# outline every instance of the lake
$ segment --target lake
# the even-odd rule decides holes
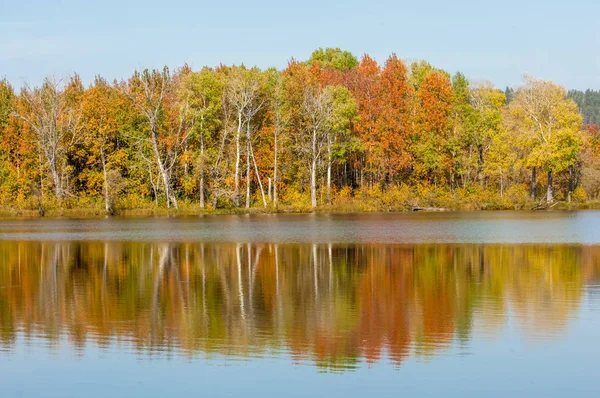
[[[326,214],[133,218],[0,220],[0,397],[27,397],[298,396],[361,397],[368,396],[553,397],[600,397],[597,379],[600,355],[600,211],[557,212],[404,213],[332,215]]]

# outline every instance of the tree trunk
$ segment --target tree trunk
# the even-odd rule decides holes
[[[170,177],[165,168],[161,157],[158,145],[158,140],[156,131],[153,127],[152,132],[152,142],[157,164],[159,171],[161,177],[163,182],[163,187],[164,187],[167,200],[167,207],[170,208],[172,203],[175,209],[179,208],[178,207],[177,200],[173,194],[170,185]]]
[[[259,173],[257,165],[253,151],[251,147],[250,147],[252,159],[254,164],[255,171],[261,193],[264,208],[267,208],[267,203],[261,179]]]
[[[332,165],[331,161],[328,161],[327,176],[327,202],[330,206],[332,202],[331,197],[331,173]]]
[[[316,149],[317,144],[316,139],[317,141],[317,133],[316,129],[313,130],[312,145],[312,152],[311,177],[311,204],[312,208],[316,208],[317,204],[316,189],[316,178],[317,156],[317,147]]]
[[[573,174],[574,175],[573,169],[573,165],[569,166],[569,172],[568,191],[568,202],[570,203],[572,199],[572,195],[574,188]]]
[[[278,168],[277,170],[278,164],[278,129],[279,127],[277,123],[275,130],[274,135],[274,155],[273,178],[273,204],[276,208],[277,206],[277,176]]]
[[[239,176],[240,154],[240,139],[242,123],[242,116],[241,111],[238,114],[238,126],[236,134],[236,161],[235,165],[234,186],[235,184],[234,193],[234,204],[237,208],[239,205]]]
[[[548,173],[548,177],[547,196],[547,203],[551,203],[554,202],[553,185],[553,174],[552,170],[549,170]]]
[[[109,197],[109,190],[107,176],[106,160],[105,156],[104,149],[102,146],[100,152],[103,171],[104,192],[105,204],[105,210],[107,214],[112,214],[113,212]]]
[[[482,144],[477,146],[478,150],[478,163],[477,176],[480,187],[484,185],[483,164],[484,161],[483,156],[483,148]]]
[[[268,199],[270,203],[272,200],[272,180],[269,176],[268,181]]]
[[[327,172],[327,204],[331,205],[331,175],[332,163],[331,144],[329,136],[328,139],[328,144],[327,149],[328,153]]]
[[[247,146],[247,160],[246,181],[246,202],[245,207],[248,208],[250,207],[250,189],[251,175],[250,160],[251,156],[250,149],[250,142],[248,139]]]
[[[362,191],[363,187],[363,169],[361,166],[360,171],[360,181],[359,186]]]
[[[536,182],[537,175],[537,171],[536,167],[533,167],[532,170],[531,183],[530,190],[531,194],[531,198],[535,200],[536,196],[536,190],[537,180]]]
[[[151,168],[153,167],[151,165],[148,161],[148,169],[149,179],[151,184],[154,197],[155,205],[158,206],[158,190],[155,182],[153,177]]]
[[[201,123],[200,136],[200,152],[201,156],[200,175],[200,183],[199,181],[200,187],[199,186],[200,193],[200,208],[204,208],[205,206],[204,180],[204,143],[202,125]]]
[[[62,181],[60,176],[58,172],[55,160],[50,161],[50,168],[54,184],[54,190],[55,196],[58,200],[62,208],[63,191],[62,188]]]

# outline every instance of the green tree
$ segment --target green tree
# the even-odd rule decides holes
[[[351,128],[352,122],[356,114],[356,102],[349,91],[345,87],[337,86],[328,86],[324,90],[330,98],[331,104],[331,109],[329,117],[326,123],[327,139],[327,153],[326,157],[327,167],[327,202],[331,205],[332,166],[334,162],[343,160],[347,155],[359,146],[358,139],[351,135]]]
[[[346,71],[355,68],[359,63],[356,57],[350,52],[341,50],[340,48],[330,48],[328,47],[324,49],[320,48],[314,51],[307,63],[311,65],[318,61],[322,67],[330,66],[337,70]]]
[[[219,154],[218,141],[216,134],[222,123],[221,120],[222,100],[224,87],[222,80],[214,69],[204,68],[196,73],[191,73],[186,77],[185,88],[189,98],[190,108],[194,122],[194,130],[190,138],[197,142],[199,146],[195,164],[197,169],[194,174],[198,178],[199,186],[199,196],[200,208],[205,208],[205,177],[207,165],[213,163]]]

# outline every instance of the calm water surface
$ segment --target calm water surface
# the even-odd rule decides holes
[[[265,396],[454,396],[467,397],[600,396],[598,373],[600,362],[600,212],[507,213],[232,216],[85,220],[0,220],[0,397]]]

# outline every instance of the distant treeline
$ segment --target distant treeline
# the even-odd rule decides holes
[[[586,124],[596,124],[600,123],[600,91],[588,90],[585,91],[571,90],[568,93],[569,98],[572,98],[577,104]]]
[[[366,54],[359,60],[349,52],[329,48],[316,50],[307,62],[292,60],[284,70],[232,66],[206,67],[196,71],[189,68],[135,71],[128,80],[109,82],[99,76],[87,88],[76,74],[63,79],[45,78],[43,85],[15,90],[6,80],[0,81],[0,205],[6,209],[52,209],[87,208],[108,211],[163,207],[184,209],[256,207],[300,210],[326,206],[365,210],[405,209],[417,206],[486,208],[517,208],[559,200],[584,202],[600,195],[600,149],[598,127],[600,91],[567,91],[554,83],[525,76],[521,88],[501,90],[488,83],[472,84],[462,73],[450,74],[423,61],[408,64],[392,54],[382,66]]]
[[[584,123],[592,125],[600,123],[600,91],[588,89],[586,91],[574,90],[569,90],[567,94],[568,98],[573,99],[576,103],[580,112],[583,117]],[[509,103],[513,96],[515,91],[512,87],[506,87],[505,92],[507,103]]]

